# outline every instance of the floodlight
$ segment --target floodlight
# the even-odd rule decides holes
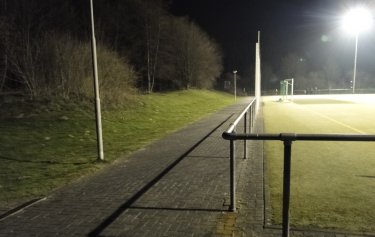
[[[343,16],[342,23],[344,29],[348,32],[353,34],[357,34],[363,31],[370,29],[372,25],[373,21],[372,15],[369,10],[363,7],[356,7],[351,9]]]
[[[356,71],[357,69],[357,57],[358,45],[359,33],[368,30],[372,27],[373,20],[372,15],[369,10],[361,6],[359,6],[349,10],[343,17],[342,21],[342,25],[345,30],[350,33],[354,35],[355,35],[355,46],[354,63],[353,78],[352,89],[353,95],[355,92]]]

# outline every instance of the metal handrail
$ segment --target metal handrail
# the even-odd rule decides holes
[[[240,121],[248,112],[251,107],[255,105],[256,98],[254,98],[245,108],[233,123],[231,123],[229,127],[226,131],[225,133],[231,133],[233,132]]]
[[[292,141],[298,141],[296,140],[305,141],[375,141],[375,135],[365,134],[301,134],[291,133],[269,134],[247,134],[243,133],[243,134],[223,132],[222,137],[226,140],[269,140]]]
[[[228,134],[235,135],[237,126],[242,119],[244,123],[244,132],[246,135],[248,126],[251,133],[254,126],[256,111],[256,98],[254,98],[242,111],[234,122],[230,124],[229,128],[223,134]],[[230,208],[229,206],[230,211],[236,211],[236,186],[235,179],[236,173],[235,158],[235,140],[239,139],[230,139]],[[244,144],[243,148],[244,154],[244,159],[248,158],[247,157],[247,140],[243,138]]]
[[[371,134],[366,135],[360,134],[301,134],[291,133],[269,134],[238,134],[231,132],[226,131],[222,135],[223,138],[230,141],[231,144],[230,155],[235,161],[235,151],[232,147],[232,143],[237,140],[278,140],[283,141],[284,145],[284,158],[283,181],[283,199],[282,222],[282,237],[289,237],[290,228],[289,221],[289,215],[290,211],[289,207],[290,201],[290,190],[291,168],[291,157],[292,145],[293,141],[345,141],[358,142],[362,141],[375,142],[375,135]],[[231,197],[235,197],[235,194],[231,194]],[[234,177],[230,178],[234,180]],[[235,199],[230,201],[235,201]]]

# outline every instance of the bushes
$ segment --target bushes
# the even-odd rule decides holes
[[[213,88],[216,78],[222,73],[222,56],[218,45],[203,31],[193,22],[185,18],[170,19],[168,35],[168,44],[161,44],[160,61],[162,62],[158,71],[160,78],[167,79],[174,83],[176,88],[183,89],[193,88],[204,89],[209,89]]]
[[[46,81],[53,79],[51,88],[48,88],[49,93],[56,93],[61,96],[65,97],[92,98],[94,97],[93,85],[91,43],[87,42],[80,42],[69,36],[63,35],[53,35],[45,38],[45,45],[49,46],[46,50],[48,61],[43,63],[48,66],[44,73]],[[134,84],[136,79],[136,74],[125,58],[120,58],[117,53],[109,49],[102,45],[98,45],[97,53],[98,55],[98,66],[101,100],[105,106],[110,106],[123,105],[135,92]],[[47,85],[52,83],[45,83]]]
[[[222,57],[218,46],[198,25],[186,18],[179,18],[169,15],[167,3],[162,0],[115,0],[111,1],[101,0],[95,2],[95,17],[98,42],[98,60],[100,89],[104,106],[114,106],[123,104],[134,94],[136,86],[147,91],[194,88],[212,88],[216,78],[222,73]],[[33,98],[44,96],[54,96],[66,98],[93,98],[93,90],[91,52],[88,30],[90,23],[88,2],[69,0],[3,0],[4,10],[0,9],[0,82],[0,92],[18,91]]]
[[[35,42],[41,42],[28,50],[22,50],[14,52],[20,58],[28,58],[28,55],[34,55],[34,60],[17,61],[18,75],[26,75],[18,78],[25,85],[31,84],[33,86],[27,86],[28,93],[33,97],[40,96],[54,96],[68,98],[76,98],[81,100],[94,97],[92,69],[92,61],[91,46],[90,42],[83,42],[75,39],[69,35],[65,34],[50,33],[45,35],[42,39]],[[102,45],[98,45],[98,65],[101,99],[104,106],[109,107],[124,105],[126,102],[135,92],[134,84],[136,79],[136,74],[125,58],[120,58],[116,52],[114,52]]]
[[[98,65],[101,93],[102,99],[105,105],[109,105],[110,102],[112,106],[115,105],[123,105],[131,96],[135,94],[136,90],[135,88],[136,74],[132,67],[125,58],[120,58],[116,52],[109,50],[103,46],[98,47],[98,56],[99,60]]]

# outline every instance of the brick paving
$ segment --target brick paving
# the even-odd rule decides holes
[[[104,169],[97,174],[80,180],[57,191],[40,201],[0,220],[0,236],[145,236],[281,236],[281,228],[264,226],[268,221],[265,217],[263,170],[263,143],[259,141],[255,142],[248,142],[249,158],[245,160],[241,158],[243,150],[238,141],[237,178],[238,185],[237,212],[229,212],[229,142],[222,139],[221,135],[249,100],[247,99],[226,108],[156,142],[132,154],[129,158],[120,160]],[[294,230],[291,236],[341,236],[366,236],[321,231],[315,232]],[[256,129],[262,131],[262,118],[258,118]]]

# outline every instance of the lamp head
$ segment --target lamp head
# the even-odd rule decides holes
[[[373,23],[373,19],[372,15],[369,10],[363,7],[359,6],[358,6],[347,11],[345,15],[343,16],[342,23],[343,28],[348,32],[356,35],[363,31],[368,30],[370,29]]]

